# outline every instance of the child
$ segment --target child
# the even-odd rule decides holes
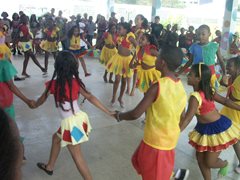
[[[108,32],[106,32],[103,34],[103,38],[94,46],[100,46],[97,44],[101,44],[103,40],[105,44],[101,52],[100,59],[100,63],[106,65],[108,62],[117,52],[116,46],[117,42],[116,26],[117,25],[113,24],[109,26]],[[106,69],[103,77],[104,81],[104,82],[108,83],[107,76],[108,73]],[[114,83],[114,81],[112,79],[113,73],[110,73],[109,82],[110,83]]]
[[[232,57],[238,57],[236,56],[240,55],[240,48],[239,50],[240,46],[239,38],[239,34],[237,31],[234,35],[233,33],[233,40],[230,45],[229,52]]]
[[[116,99],[116,95],[120,81],[121,80],[122,80],[121,87],[120,96],[119,94],[118,100],[120,104],[120,105],[123,109],[124,105],[123,100],[122,100],[126,85],[126,78],[130,78],[131,77],[133,73],[129,66],[130,63],[132,59],[131,50],[133,46],[136,47],[137,43],[135,39],[135,35],[131,32],[130,25],[131,24],[125,23],[121,23],[119,27],[119,32],[121,37],[122,35],[121,41],[119,41],[118,47],[118,51],[108,62],[106,66],[108,71],[108,72],[116,74],[115,75],[115,80],[113,88],[113,93],[111,103],[114,104]]]
[[[240,88],[240,59],[239,57],[235,57],[228,60],[227,67],[227,72],[230,76],[230,82],[228,90],[227,97],[228,98],[233,101],[237,104],[240,105],[240,91],[239,86]],[[221,114],[227,116],[230,120],[231,118],[232,122],[239,126],[240,122],[240,111],[235,110],[224,106],[221,111]],[[233,144],[234,149],[239,161],[239,163],[240,164],[240,146],[239,141],[234,146]],[[236,171],[239,175],[240,173],[240,165],[235,168],[235,173]]]
[[[194,31],[194,27],[193,26],[189,26],[188,31],[186,34],[186,48],[188,51],[190,47],[193,43],[194,37],[195,35],[193,31]]]
[[[20,36],[18,45],[22,50],[24,53],[24,59],[23,66],[22,75],[28,78],[31,76],[27,74],[26,69],[27,71],[27,67],[29,60],[30,56],[31,57],[33,61],[42,71],[44,74],[46,71],[46,69],[42,67],[36,58],[36,57],[33,53],[32,48],[32,44],[31,37],[32,39],[28,26],[28,18],[27,16],[23,14],[20,18],[20,24],[19,29],[20,33],[19,36]]]
[[[144,33],[146,33],[149,27],[148,28],[148,23],[147,19],[142,15],[140,14],[135,17],[135,23],[136,25],[134,29],[134,33],[136,38],[137,43],[139,44],[140,40]],[[130,93],[130,96],[134,96],[135,89],[136,87],[137,78],[138,68],[140,67],[136,66],[134,70],[133,78],[133,82],[131,92],[130,91],[130,85],[130,79],[128,79],[127,92],[128,95],[129,93],[129,91]],[[135,50],[135,48],[133,51],[134,54]]]
[[[210,84],[211,76],[211,69],[206,65],[201,63],[193,65],[190,72],[188,76],[188,85],[191,85],[195,91],[190,96],[188,108],[185,116],[181,120],[180,124],[181,130],[184,130],[190,122],[196,113],[197,119],[197,124],[195,128],[189,135],[189,142],[196,150],[196,156],[198,163],[200,169],[205,180],[211,180],[211,168],[220,168],[219,172],[219,176],[226,176],[228,169],[228,163],[226,160],[224,161],[219,158],[221,151],[226,149],[230,146],[237,143],[239,138],[239,134],[240,128],[234,124],[226,117],[220,115],[216,109],[214,102],[215,101],[231,108],[235,109],[240,110],[240,106],[234,103],[230,100],[223,97],[216,93],[212,88]]]
[[[139,44],[138,48],[137,46],[135,55],[131,62],[130,68],[136,68],[138,64],[140,64],[137,75],[137,81],[136,86],[141,92],[146,93],[149,88],[154,82],[158,81],[161,75],[159,71],[155,69],[155,64],[158,54],[158,48],[157,50],[158,45],[157,41],[154,36],[155,35],[150,35],[146,33],[144,33],[141,38]],[[137,59],[137,61],[135,61],[135,56]]]
[[[212,87],[217,88],[219,87],[219,85],[215,70],[215,62],[216,54],[219,61],[222,71],[223,75],[225,75],[225,67],[220,51],[219,44],[213,42],[209,42],[209,38],[211,34],[210,32],[210,28],[206,25],[202,25],[198,28],[200,41],[199,43],[195,43],[190,47],[189,52],[190,53],[189,57],[189,61],[182,67],[178,73],[180,74],[186,70],[187,68],[193,64],[197,64],[201,62],[207,65],[211,70],[212,75],[211,79],[211,83]]]
[[[169,180],[172,174],[174,165],[174,152],[180,133],[179,123],[181,116],[184,112],[186,104],[187,98],[182,81],[176,77],[174,72],[181,64],[183,56],[180,48],[165,46],[161,51],[156,63],[156,69],[162,72],[162,78],[156,83],[149,88],[141,102],[136,107],[136,108],[128,112],[123,113],[117,112],[114,117],[119,121],[124,120],[134,120],[138,118],[146,111],[146,121],[143,140],[132,157],[132,161],[133,165],[137,171],[142,177],[143,180],[155,180],[159,179],[164,180]]]
[[[60,51],[57,56],[54,67],[55,69],[53,75],[52,80],[46,83],[46,89],[42,95],[35,104],[36,108],[37,107],[43,104],[47,99],[49,94],[53,94],[55,99],[55,104],[61,115],[62,119],[61,125],[57,132],[53,136],[51,153],[50,158],[47,164],[41,163],[37,163],[37,166],[44,171],[49,175],[53,175],[54,166],[61,148],[67,146],[79,171],[85,180],[91,180],[92,178],[90,172],[84,159],[81,150],[81,143],[88,141],[89,137],[88,136],[91,130],[91,125],[89,121],[86,113],[80,110],[78,103],[79,93],[82,95],[94,105],[101,110],[106,113],[110,115],[110,113],[99,101],[96,97],[86,90],[85,86],[79,77],[78,66],[78,62],[75,57],[71,52],[67,51]]]
[[[8,180],[22,180],[21,176],[22,156],[22,149],[19,142],[19,132],[17,127],[13,120],[10,119],[8,115],[4,112],[4,110],[0,108],[0,127],[1,131],[0,136],[0,147],[1,145],[0,154],[0,170],[1,168],[0,175],[1,179]]]
[[[80,46],[80,42],[81,40],[78,26],[73,26],[70,30],[68,34],[69,39],[70,41],[69,46],[69,50],[75,55],[76,59],[80,59],[81,64],[84,72],[85,73],[85,77],[90,76],[91,74],[87,72],[87,70],[85,62],[83,58],[84,55],[88,53],[87,52],[86,49]]]
[[[56,58],[56,52],[58,51],[59,33],[60,29],[54,24],[54,20],[50,17],[48,17],[46,21],[47,28],[44,29],[43,34],[45,40],[42,41],[40,45],[41,49],[43,49],[45,52],[45,67],[46,73],[44,73],[44,76],[47,72],[48,68],[48,64],[49,54],[52,53],[55,60]]]

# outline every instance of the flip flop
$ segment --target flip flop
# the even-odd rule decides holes
[[[46,165],[43,163],[37,163],[38,168],[39,168],[44,171],[49,175],[51,175],[49,176],[53,175],[53,171],[50,171],[46,169]]]

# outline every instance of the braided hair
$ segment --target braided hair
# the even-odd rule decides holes
[[[71,110],[74,114],[72,95],[72,83],[74,78],[76,79],[81,89],[87,92],[88,92],[85,87],[84,83],[82,81],[79,76],[78,67],[78,62],[73,54],[69,51],[65,51],[58,52],[54,66],[55,69],[51,80],[47,88],[46,94],[46,96],[49,91],[51,87],[54,80],[56,81],[54,92],[54,96],[56,107],[60,107],[63,111],[69,111],[64,109],[63,105],[67,97],[65,89],[66,84],[66,82],[69,87],[70,91],[69,92]]]

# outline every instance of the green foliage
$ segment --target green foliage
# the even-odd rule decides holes
[[[182,28],[181,27],[181,24],[183,24],[184,17],[182,16],[175,17],[171,16],[167,19],[161,20],[161,23],[164,27],[165,29],[168,24],[175,25],[173,24],[178,24],[178,29]]]

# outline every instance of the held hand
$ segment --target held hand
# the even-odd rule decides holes
[[[28,103],[27,103],[30,108],[33,109],[37,108],[36,101],[34,100],[29,100]]]
[[[114,111],[109,111],[109,113],[108,113],[111,117],[115,118],[116,114],[116,112]]]

